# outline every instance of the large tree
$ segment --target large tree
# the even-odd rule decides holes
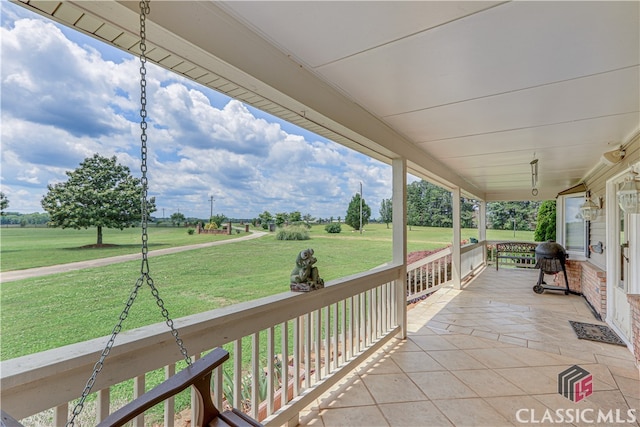
[[[8,207],[9,205],[9,201],[5,194],[2,192],[0,192],[0,215],[4,216],[5,215],[5,211]]]
[[[540,205],[539,201],[507,201],[505,202],[492,202],[487,205],[487,228],[509,230],[514,230],[514,219],[516,230],[533,230],[536,224],[537,212]]]
[[[361,197],[359,193],[356,193],[349,204],[344,222],[348,225],[352,227],[356,230],[360,230],[361,202],[360,204]],[[366,225],[369,221],[371,214],[371,209],[366,203],[365,199],[362,199],[362,226]]]
[[[108,158],[96,154],[92,157],[86,158],[75,171],[67,171],[68,181],[48,186],[48,192],[41,201],[42,206],[50,216],[49,226],[78,229],[92,227],[97,227],[97,245],[102,245],[102,228],[114,228],[123,229],[134,225],[140,222],[142,218],[142,209],[141,196],[143,190],[141,180],[132,176],[128,167],[118,164],[115,156]],[[155,197],[146,201],[147,216],[156,211]]]
[[[556,240],[556,200],[548,200],[541,203],[538,211],[536,228],[534,234],[534,240],[539,241]]]
[[[388,229],[389,227],[389,223],[392,222],[392,200],[390,199],[382,199],[381,204],[379,212],[381,216],[381,221],[385,223]]]

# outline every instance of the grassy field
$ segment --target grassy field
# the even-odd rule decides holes
[[[272,234],[259,239],[158,257],[149,260],[152,277],[172,316],[176,318],[288,290],[288,278],[298,251],[308,247],[314,248],[321,276],[326,280],[331,280],[378,266],[391,260],[391,230],[380,224],[370,224],[363,234],[350,231],[345,225],[341,234],[327,234],[322,226],[312,227],[309,241],[277,241]],[[0,291],[2,340],[0,354],[2,360],[103,336],[109,333],[140,273],[139,260],[120,264],[4,283]],[[107,231],[104,242],[119,245],[113,248],[97,249],[79,249],[94,242],[95,230],[73,230],[16,228],[2,230],[1,253],[3,271],[139,252],[138,230]],[[150,228],[149,233],[150,249],[198,243],[231,236],[207,235],[188,235],[184,228]],[[433,249],[445,246],[451,241],[452,229],[414,227],[408,234],[408,252]],[[150,295],[142,291],[125,325],[125,330],[161,321],[160,313]],[[488,239],[513,239],[513,231],[488,230]],[[533,232],[518,232],[517,240],[530,240]],[[463,238],[477,236],[477,230],[463,230]]]
[[[6,271],[47,266],[127,254],[139,253],[141,249],[140,228],[130,228],[122,230],[112,229],[104,229],[103,234],[103,243],[110,246],[98,248],[87,247],[96,243],[96,228],[78,230],[72,229],[46,228],[15,228],[0,228],[1,243],[0,248],[0,271]],[[188,234],[186,228],[157,227],[151,226],[148,231],[149,239],[149,250],[153,250],[176,246],[195,244],[216,240],[223,240],[237,237],[239,235]]]

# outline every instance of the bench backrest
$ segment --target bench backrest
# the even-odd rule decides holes
[[[534,253],[537,246],[537,243],[515,242],[506,242],[502,243],[496,243],[496,251],[499,253]]]

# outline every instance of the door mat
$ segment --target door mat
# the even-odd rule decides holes
[[[583,339],[588,340],[617,345],[626,346],[626,344],[619,337],[616,333],[607,326],[573,321],[569,321],[579,339]]]

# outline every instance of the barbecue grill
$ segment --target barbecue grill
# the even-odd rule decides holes
[[[538,245],[535,250],[536,263],[535,268],[540,269],[539,278],[537,284],[533,287],[534,293],[542,294],[545,290],[562,291],[567,295],[570,293],[579,294],[570,290],[565,265],[568,255],[563,246],[551,240]],[[543,278],[545,274],[553,275],[561,271],[563,272],[566,287],[552,286],[547,285]]]

